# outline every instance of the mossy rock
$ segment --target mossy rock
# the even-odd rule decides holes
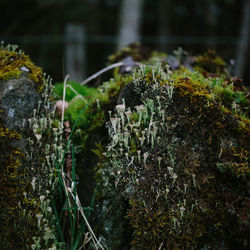
[[[240,92],[233,78],[226,80],[225,76],[212,78],[206,78],[199,73],[183,69],[172,73],[156,64],[151,67],[142,67],[134,76],[133,89],[142,105],[131,107],[130,96],[123,95],[125,104],[118,105],[110,120],[109,130],[111,141],[104,153],[99,164],[100,191],[104,194],[110,191],[110,187],[117,188],[118,195],[129,202],[130,206],[127,216],[133,229],[132,249],[245,249],[249,247],[248,237],[250,232],[249,219],[249,191],[250,171],[248,163],[249,151],[249,132],[250,128],[248,90],[244,87]],[[219,92],[218,85],[222,88]]]
[[[25,54],[20,51],[16,51],[16,47],[8,46],[6,47],[2,46],[0,52],[0,164],[1,168],[0,183],[0,249],[34,249],[55,247],[57,243],[55,232],[55,220],[52,214],[51,201],[53,198],[54,171],[50,163],[52,159],[50,155],[54,152],[54,148],[48,151],[49,144],[53,145],[54,138],[51,129],[52,119],[51,106],[52,108],[51,89],[51,81],[43,75],[41,68],[35,66]]]

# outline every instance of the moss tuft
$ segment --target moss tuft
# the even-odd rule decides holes
[[[42,89],[42,83],[41,85],[43,75],[42,74],[42,70],[41,68],[34,65],[31,61],[29,57],[22,52],[20,53],[13,51],[10,50],[4,47],[0,51],[0,79],[4,81],[6,81],[12,78],[19,78],[21,74],[27,74],[30,79],[37,83],[37,87],[39,91],[40,93]]]

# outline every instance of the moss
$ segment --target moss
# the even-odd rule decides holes
[[[226,64],[222,58],[217,55],[215,51],[209,50],[207,52],[202,55],[196,57],[195,60],[195,69],[201,72],[205,75],[210,74],[218,74],[225,73],[225,70]]]
[[[21,135],[15,131],[12,131],[0,124],[0,148],[1,170],[0,181],[1,185],[0,196],[1,196],[0,203],[1,208],[0,217],[1,223],[0,238],[5,240],[0,245],[4,249],[10,249],[15,248],[22,249],[26,249],[26,243],[31,244],[33,240],[29,236],[25,231],[24,227],[25,225],[24,223],[22,228],[18,228],[20,225],[17,221],[22,221],[25,223],[31,223],[34,227],[34,222],[30,219],[23,221],[23,216],[25,215],[20,212],[25,210],[22,210],[17,206],[19,206],[28,211],[30,206],[23,200],[24,194],[29,192],[29,184],[24,182],[25,172],[21,167],[24,160],[24,156],[22,152],[17,148],[9,146],[11,142],[21,139]],[[15,231],[10,225],[14,225],[15,223],[17,227]],[[21,238],[26,238],[26,242],[22,242]]]
[[[109,56],[108,61],[109,64],[115,63],[121,61],[127,57],[132,57],[133,60],[137,62],[147,61],[151,56],[151,53],[148,48],[147,48],[143,46],[139,43],[133,43],[121,49],[121,50],[114,54]]]
[[[137,70],[133,76],[120,76],[117,71],[114,78],[97,89],[100,93],[89,99],[71,99],[69,108],[65,115],[73,125],[81,111],[88,102],[88,106],[78,122],[76,133],[73,139],[74,143],[81,146],[77,160],[80,179],[80,195],[86,205],[90,204],[86,192],[92,196],[93,186],[93,170],[95,166],[97,188],[96,217],[98,233],[102,234],[103,243],[118,249],[130,249],[128,241],[131,240],[132,249],[231,249],[244,248],[249,232],[249,225],[247,221],[249,217],[248,193],[249,171],[248,161],[249,119],[249,105],[248,90],[240,80],[229,76],[224,61],[213,52],[208,52],[191,60],[188,69],[183,66],[185,62],[183,54],[179,60],[180,67],[171,73],[164,57],[168,56],[154,54],[154,59],[138,45],[131,45],[109,58],[109,63],[114,63],[130,56],[136,61],[151,65]],[[129,121],[115,109],[121,89],[129,85],[134,91],[138,103],[132,103],[129,94],[124,94],[126,106],[131,108],[132,114]],[[115,129],[109,120],[110,116],[120,122]],[[129,231],[128,220],[133,230],[132,237],[124,231]],[[144,105],[145,112],[134,105]],[[99,156],[99,163],[93,155],[93,151]]]
[[[130,76],[122,78],[119,74],[115,79],[116,80],[112,79],[108,82],[103,83],[99,88],[95,89],[86,87],[81,96],[86,97],[86,99],[84,99],[79,96],[74,98],[70,101],[68,110],[65,113],[65,119],[68,119],[73,125],[78,118],[77,126],[78,132],[76,139],[78,146],[80,140],[82,140],[81,145],[84,152],[86,148],[86,144],[88,137],[92,135],[96,131],[100,129],[103,130],[106,123],[109,117],[108,111],[113,109],[116,104],[119,94],[122,88],[131,80]],[[83,108],[86,108],[81,117],[77,117]],[[72,95],[70,93],[66,93],[66,98],[68,98],[68,95]],[[93,94],[89,96],[90,92]]]
[[[11,140],[12,139],[20,139],[23,137],[20,134],[15,131],[11,131],[7,128],[3,127],[0,127],[0,137],[3,139]]]
[[[66,89],[66,101],[69,102],[74,98],[77,96],[79,97],[79,95],[87,100],[88,100],[95,97],[97,94],[98,96],[98,92],[96,88],[89,87],[80,85],[80,83],[76,82],[69,82],[67,83],[68,87]],[[55,86],[54,93],[57,99],[63,99],[63,93],[64,83],[56,83]]]
[[[21,74],[27,74],[30,79],[37,83],[37,89],[38,89],[40,93],[42,89],[42,83],[41,85],[43,75],[42,74],[42,70],[41,68],[34,65],[31,61],[29,57],[22,52],[20,53],[13,51],[11,51],[6,48],[2,48],[0,51],[0,79],[4,81],[6,81],[12,78],[19,78]]]

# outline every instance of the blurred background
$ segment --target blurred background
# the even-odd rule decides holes
[[[246,83],[250,83],[249,61],[250,53],[249,49],[250,21],[250,0],[20,0],[0,0],[0,7],[1,11],[0,40],[6,43],[17,44],[29,55],[35,64],[42,67],[44,71],[52,76],[55,82],[62,81],[69,72],[72,80],[82,81],[87,77],[107,65],[107,56],[114,53],[120,48],[130,43],[138,41],[149,49],[156,50],[170,54],[179,47],[193,54],[203,53],[208,49],[213,49],[228,63],[234,65],[235,75],[242,77]]]

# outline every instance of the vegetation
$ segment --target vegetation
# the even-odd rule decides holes
[[[131,95],[124,95],[124,104],[117,105],[109,121],[109,132],[111,141],[105,149],[99,147],[97,152],[101,158],[98,164],[97,180],[100,186],[99,192],[105,197],[111,197],[112,201],[102,203],[102,209],[108,213],[112,204],[117,209],[115,197],[121,197],[130,204],[126,217],[129,221],[133,231],[131,243],[133,249],[205,249],[228,249],[243,248],[248,244],[249,226],[249,185],[250,171],[248,163],[249,151],[249,109],[248,91],[239,80],[230,77],[222,67],[221,58],[216,61],[210,60],[210,66],[201,70],[192,72],[182,67],[172,73],[169,69],[160,63],[149,66],[145,66],[136,71],[133,76],[133,88],[141,103],[136,106],[130,105]],[[109,234],[118,233],[108,217],[104,225],[110,225]],[[224,73],[204,71],[206,69],[215,69],[218,60]],[[207,54],[196,58],[195,62],[203,65],[202,58],[208,63]],[[108,235],[110,245],[116,250],[117,246]],[[123,242],[119,242],[120,246],[126,248]],[[121,212],[125,206],[120,205]],[[117,193],[113,195],[115,187]]]
[[[86,87],[88,86],[83,86],[76,82],[67,82],[66,95],[66,100],[67,102],[71,101],[74,97],[78,96],[82,97],[89,98],[89,99],[95,97],[97,93],[96,88]],[[55,84],[54,93],[55,95],[58,99],[63,98],[63,92],[64,84],[62,83],[57,83]]]
[[[63,115],[53,116],[51,109],[52,93],[51,81],[44,76],[37,83],[32,69],[27,76],[32,78],[37,85],[43,101],[27,124],[21,129],[10,129],[5,127],[0,112],[0,148],[4,149],[6,142],[8,151],[0,149],[3,175],[1,175],[1,197],[0,222],[8,229],[0,232],[1,248],[24,248],[76,249],[87,247],[91,249],[190,249],[245,249],[249,247],[248,237],[250,233],[249,192],[250,171],[249,166],[249,91],[240,79],[231,76],[225,62],[212,51],[195,57],[180,49],[176,50],[172,56],[155,52],[146,54],[139,44],[135,44],[110,57],[110,63],[120,61],[129,56],[142,65],[132,64],[133,72],[120,69],[115,69],[113,78],[96,88],[87,87],[75,82],[67,82],[55,84],[54,95],[55,100],[66,100],[69,104]],[[22,63],[20,58],[26,58],[22,52],[17,52],[11,47],[3,48],[1,60],[6,56],[11,64],[7,71],[0,71],[1,81],[6,81],[23,76],[23,72],[19,72],[21,68],[31,64]],[[23,139],[29,143],[25,150],[15,146],[17,142]],[[11,74],[12,65],[16,65],[15,73]],[[95,234],[90,226],[88,220],[94,225]],[[34,67],[34,71],[40,76],[40,70]]]

